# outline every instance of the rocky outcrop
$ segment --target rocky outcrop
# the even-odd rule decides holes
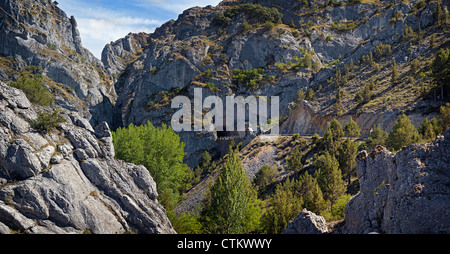
[[[289,116],[280,128],[281,133],[285,134],[296,133],[300,133],[304,135],[312,135],[316,134],[323,135],[327,128],[327,124],[334,119],[338,120],[342,126],[344,126],[353,119],[361,129],[361,135],[365,137],[369,136],[374,126],[379,125],[388,132],[391,131],[401,111],[391,111],[375,113],[347,114],[343,116],[338,116],[331,114],[326,114],[314,109],[308,101],[300,101],[292,111]],[[419,113],[409,115],[415,126],[419,126],[425,117]]]
[[[149,120],[154,124],[169,123],[174,112],[167,102],[177,95],[186,95],[193,99],[192,90],[196,87],[203,87],[204,98],[211,93],[223,99],[228,95],[248,95],[280,96],[280,117],[287,120],[282,130],[287,134],[297,133],[306,134],[323,133],[329,121],[337,116],[333,111],[336,86],[332,81],[337,69],[344,73],[345,66],[359,61],[381,43],[397,46],[401,41],[403,30],[406,24],[416,31],[429,28],[435,22],[432,13],[436,5],[434,1],[415,11],[413,3],[392,5],[384,2],[372,2],[361,4],[331,4],[327,1],[308,1],[308,7],[300,1],[287,0],[279,1],[224,1],[217,6],[197,7],[186,10],[177,19],[167,22],[150,34],[144,44],[133,34],[106,46],[102,60],[110,72],[122,74],[116,83],[115,88],[118,95],[114,126],[127,126],[131,123],[141,124]],[[384,103],[377,103],[379,108],[365,111],[357,107],[353,95],[346,99],[346,106],[352,104],[340,119],[343,124],[354,118],[361,128],[363,136],[367,136],[375,123],[381,123],[384,129],[389,130],[400,112],[413,110],[416,105],[408,108],[403,105],[385,109]],[[259,22],[243,12],[232,17],[230,22],[212,22],[217,14],[243,3],[250,3],[276,9],[283,15],[281,24]],[[255,90],[237,86],[232,83],[233,69],[264,68],[266,77]],[[209,149],[218,150],[218,145],[205,139],[203,134],[195,135],[180,133],[182,141],[205,145],[187,147],[186,151],[189,159],[189,165],[195,167],[202,152]],[[302,105],[295,106],[299,89],[305,92],[310,86],[321,93],[321,101],[314,104],[314,111]],[[426,51],[424,47],[419,47],[415,50],[393,46],[393,52],[388,58],[395,58],[399,64],[418,57]],[[312,61],[307,67],[304,62],[306,56]],[[393,19],[394,13],[402,13],[401,18]],[[360,85],[367,76],[356,82]],[[425,116],[420,116],[417,121],[423,121]],[[214,85],[212,92],[206,87]],[[354,88],[350,94],[356,93],[358,89]],[[124,65],[128,58],[133,60]],[[357,72],[355,77],[364,74]],[[148,107],[155,104],[159,107]]]
[[[27,66],[33,65],[42,68],[44,74],[56,82],[67,86],[73,89],[81,104],[70,104],[70,100],[60,100],[59,106],[68,109],[77,109],[81,115],[89,119],[94,118],[94,125],[104,120],[109,120],[104,117],[103,112],[99,112],[96,106],[101,105],[106,101],[114,102],[116,96],[113,84],[103,67],[102,62],[96,58],[86,49],[81,45],[81,38],[77,27],[77,23],[74,17],[68,17],[57,5],[57,1],[43,0],[36,1],[26,0],[22,1],[12,0],[5,0],[0,3],[0,57],[5,57],[16,62],[15,70],[21,72]],[[5,73],[4,80],[14,79],[14,75],[8,77]]]
[[[443,136],[438,137],[434,142],[427,144],[413,144],[396,153],[392,153],[380,146],[370,153],[364,151],[357,155],[357,174],[360,186],[360,193],[349,202],[345,209],[345,233],[367,233],[374,232],[392,234],[427,234],[450,233],[450,171],[450,158],[448,152],[450,148],[450,130]]]
[[[144,48],[148,46],[148,40],[149,34],[143,33],[134,34],[136,33],[129,33],[126,37],[110,43],[105,46],[102,52],[101,60],[105,68],[110,75],[120,76],[120,73],[124,71],[128,65],[136,60],[140,55],[143,51]]]
[[[157,200],[156,184],[145,167],[123,162],[114,159],[114,149],[108,125],[104,123],[94,129],[87,120],[74,113],[60,113],[67,120],[54,130],[45,133],[36,131],[30,123],[36,120],[38,111],[49,109],[33,107],[21,91],[0,83],[0,233],[9,233],[10,230],[23,233],[104,233],[108,234],[132,232],[139,233],[175,233],[162,207]]]
[[[328,228],[324,217],[316,215],[316,214],[306,210],[307,209],[303,209],[297,217],[293,221],[289,222],[286,228],[282,234],[323,234],[328,232]]]

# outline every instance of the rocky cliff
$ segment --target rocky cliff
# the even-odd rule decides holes
[[[166,215],[163,207],[158,203],[156,185],[146,168],[115,160],[111,134],[108,126],[105,122],[94,129],[87,120],[74,113],[65,112],[59,113],[67,120],[57,128],[48,132],[38,131],[32,127],[37,118],[38,113],[46,109],[33,106],[28,100],[22,91],[0,83],[0,233],[20,232],[25,233],[151,233],[175,233]]]
[[[37,66],[42,68],[44,74],[60,85],[74,91],[74,96],[79,99],[72,100],[61,93],[56,101],[60,106],[70,110],[75,110],[88,119],[92,119],[92,123],[96,125],[111,116],[108,111],[111,103],[115,101],[115,91],[112,81],[104,69],[101,61],[96,58],[86,49],[82,45],[80,35],[77,28],[77,22],[73,16],[69,18],[57,5],[57,1],[43,0],[38,1],[24,0],[8,0],[0,2],[0,54],[2,62],[6,62],[7,67],[14,69],[12,72],[0,71],[0,77],[5,81],[16,78],[18,72],[25,70],[26,66]],[[105,110],[105,105],[109,107]]]
[[[392,234],[431,234],[450,233],[450,176],[449,172],[450,160],[448,153],[450,146],[450,130],[443,136],[438,137],[434,142],[427,144],[413,144],[396,153],[392,153],[380,146],[369,153],[364,151],[357,155],[357,171],[360,187],[360,193],[347,204],[345,211],[345,233],[367,233],[374,232]]]
[[[203,98],[213,94],[223,99],[228,95],[280,96],[280,120],[287,120],[281,129],[285,134],[294,133],[306,134],[323,133],[329,120],[338,117],[344,125],[352,117],[362,128],[362,134],[367,136],[376,122],[388,131],[401,113],[406,113],[417,127],[425,117],[433,117],[429,109],[438,108],[442,101],[422,100],[431,91],[423,86],[429,78],[410,78],[410,63],[414,58],[420,62],[418,69],[426,72],[426,63],[440,47],[448,47],[448,37],[433,15],[438,3],[446,10],[446,3],[412,1],[394,4],[383,1],[371,1],[361,4],[353,4],[341,1],[331,4],[327,1],[309,1],[309,5],[300,1],[223,1],[217,7],[192,8],[181,13],[177,20],[171,20],[148,35],[130,35],[106,46],[102,60],[110,72],[118,76],[115,87],[118,94],[113,126],[126,126],[131,123],[141,124],[149,120],[155,124],[169,123],[174,110],[170,108],[170,100],[177,95],[186,95],[193,99],[193,88],[203,87]],[[187,143],[188,165],[195,166],[204,149],[213,153],[218,150],[217,142],[201,131],[195,134],[181,132],[180,137]],[[252,88],[233,83],[233,69],[252,70],[256,68],[264,68],[264,77]],[[362,102],[357,100],[355,96],[369,80],[374,83],[370,98]],[[310,88],[316,93],[315,99],[308,102],[309,108],[298,101],[297,91],[305,93]],[[390,82],[390,70],[393,59],[399,66],[400,82],[395,85]],[[343,93],[339,107],[335,99],[339,86]],[[263,15],[275,10],[281,19],[274,18],[275,12],[269,18]],[[373,58],[369,65],[365,59],[372,54]],[[413,35],[404,36],[406,27]],[[379,49],[386,46],[386,52]],[[430,47],[432,39],[435,45]]]
[[[427,85],[431,80],[428,65],[437,50],[449,46],[448,23],[440,21],[434,13],[438,5],[446,14],[449,3],[445,1],[404,1],[397,3],[386,1],[363,1],[362,5],[349,1],[283,1],[225,0],[215,7],[191,8],[155,30],[153,34],[131,34],[104,47],[101,62],[82,46],[75,18],[69,17],[51,0],[5,0],[0,3],[0,79],[6,83],[16,80],[22,71],[30,67],[41,70],[55,99],[54,105],[66,121],[51,131],[41,132],[34,127],[41,112],[59,112],[55,109],[32,105],[22,92],[5,84],[0,85],[0,232],[55,233],[122,233],[127,232],[150,233],[174,233],[162,207],[158,204],[155,183],[144,167],[115,160],[109,128],[145,123],[148,119],[156,126],[170,121],[175,109],[171,109],[171,99],[178,95],[194,97],[194,88],[202,88],[203,97],[217,94],[223,101],[228,95],[280,96],[281,131],[285,134],[299,133],[306,134],[323,133],[330,119],[337,118],[343,125],[353,117],[361,128],[363,136],[369,133],[375,123],[389,130],[400,113],[406,113],[417,126],[426,117],[434,117],[445,96],[429,98],[436,88]],[[394,155],[379,147],[372,154],[361,152],[358,170],[362,192],[348,204],[345,233],[448,232],[448,183],[446,150],[448,146],[448,133],[431,144],[411,146]],[[181,140],[186,143],[186,162],[194,169],[205,149],[214,157],[220,157],[221,144],[218,133],[198,132],[179,132]],[[260,67],[264,73],[247,83],[235,82],[235,70],[254,70]],[[398,81],[392,82],[390,69],[395,61],[398,66]],[[206,188],[205,182],[193,188],[201,189],[193,199],[197,204]],[[356,98],[366,84],[371,89],[370,96]],[[439,213],[444,215],[444,221],[429,224]],[[254,173],[260,165],[248,163],[246,169]],[[306,101],[303,96],[309,89],[316,94]],[[273,160],[275,152],[269,150],[264,159]],[[419,61],[413,72],[412,60]],[[302,224],[300,215],[297,224]]]

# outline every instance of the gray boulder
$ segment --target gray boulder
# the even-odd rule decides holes
[[[286,229],[283,232],[283,234],[323,234],[328,232],[328,228],[325,220],[323,216],[319,216],[312,212],[303,209],[297,217],[287,225]]]
[[[146,167],[115,160],[111,133],[106,122],[93,129],[90,124],[74,113],[60,113],[68,120],[55,130],[43,134],[29,127],[23,129],[17,128],[6,128],[13,126],[1,124],[0,130],[0,233],[7,233],[11,230],[23,233],[82,233],[117,234],[130,232],[158,234],[165,233],[175,233],[167,217],[164,209],[157,200],[158,195],[155,182]],[[29,104],[20,92],[0,82],[0,91],[10,90],[11,92],[2,94],[0,105],[5,105],[12,101],[22,101],[22,105]],[[5,108],[12,123],[24,121],[24,116],[35,121],[37,109],[30,105],[28,113],[16,114],[7,107]]]
[[[370,153],[364,151],[357,155],[357,173],[360,185],[360,193],[347,204],[345,211],[345,233],[368,233],[373,232],[393,234],[427,234],[450,233],[450,171],[450,159],[448,153],[450,146],[450,130],[443,136],[438,137],[434,142],[427,144],[413,144],[396,153],[392,153],[380,146],[376,148]]]

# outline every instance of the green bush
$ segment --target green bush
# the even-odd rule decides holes
[[[404,146],[406,146],[420,141],[421,137],[417,130],[411,122],[409,118],[404,114],[395,122],[393,129],[388,136],[387,143],[388,147],[393,149],[396,151],[400,150]]]
[[[374,52],[377,57],[387,56],[391,54],[392,52],[392,50],[391,45],[387,44],[380,43],[375,47]]]
[[[352,118],[345,126],[343,130],[344,130],[345,136],[350,137],[356,138],[360,137],[360,128]]]
[[[275,23],[280,23],[283,16],[279,11],[275,8],[264,7],[258,4],[239,4],[241,5],[234,6],[228,9],[224,13],[224,17],[232,18],[239,15],[243,13],[250,19],[255,20],[259,23],[264,23],[268,21]],[[221,16],[218,18],[223,19]]]
[[[60,122],[61,123],[66,122],[65,118],[59,115],[59,110],[56,110],[51,113],[43,111],[39,112],[37,118],[38,119],[31,124],[33,128],[39,131],[48,132],[55,128],[59,127]]]
[[[291,170],[296,173],[300,172],[303,168],[303,165],[301,161],[302,159],[302,155],[301,150],[300,152],[298,148],[291,154],[291,156],[287,159],[286,160],[289,170]]]
[[[239,85],[254,89],[258,89],[260,82],[267,76],[263,73],[266,71],[262,68],[258,68],[258,69],[245,70],[237,69],[233,70],[232,83],[235,85]]]
[[[26,96],[33,104],[37,104],[43,106],[49,106],[54,100],[53,96],[49,89],[44,86],[43,76],[40,74],[32,74],[27,71],[23,71],[20,75],[17,81],[12,82],[9,84],[13,87],[20,89],[24,92]]]
[[[308,88],[306,92],[305,99],[305,100],[309,101],[313,101],[317,98],[316,97],[314,90],[312,88]]]
[[[277,172],[276,168],[269,165],[264,165],[264,166],[260,168],[260,169],[256,174],[254,179],[253,180],[257,187],[258,186],[260,188],[264,188],[269,185],[273,183],[278,172]]]
[[[216,26],[227,26],[231,24],[231,18],[224,15],[226,14],[222,13],[218,13],[212,18],[211,23]]]

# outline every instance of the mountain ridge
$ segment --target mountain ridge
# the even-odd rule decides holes
[[[170,20],[151,33],[132,33],[105,46],[100,60],[82,46],[75,18],[69,17],[51,0],[5,0],[0,6],[0,79],[10,84],[0,83],[0,216],[0,233],[8,233],[9,229],[25,233],[176,233],[159,201],[155,183],[145,167],[116,160],[110,131],[131,124],[140,125],[149,121],[156,126],[169,123],[174,112],[170,102],[175,96],[183,95],[193,99],[195,88],[202,88],[203,96],[215,95],[222,99],[229,95],[280,97],[280,114],[280,124],[282,137],[264,150],[264,143],[253,133],[238,133],[247,174],[254,178],[260,165],[275,162],[283,179],[296,174],[287,173],[286,163],[295,147],[304,148],[299,135],[324,134],[333,118],[343,126],[354,119],[361,128],[362,138],[368,137],[377,123],[386,131],[391,130],[399,116],[405,112],[417,128],[425,118],[437,117],[439,108],[449,99],[449,85],[435,83],[430,67],[437,51],[448,48],[450,43],[448,13],[449,3],[444,1],[403,1],[399,3],[380,1],[284,1],[226,0],[215,6],[195,7],[182,12],[176,20]],[[433,164],[429,173],[422,162],[429,155],[436,159],[443,151],[440,146],[448,146],[448,132],[431,144],[412,145],[394,155],[378,147],[371,153],[360,153],[357,169],[362,179],[368,171],[375,172],[378,164],[386,165],[390,171],[384,175],[369,175],[376,178],[349,206],[358,207],[349,211],[348,232],[417,232],[399,230],[401,222],[389,218],[388,214],[397,214],[405,207],[395,207],[390,198],[407,193],[410,204],[417,198],[423,205],[439,196],[429,187],[438,177],[444,193],[448,193],[447,176],[439,177],[448,160]],[[193,170],[206,150],[216,163],[232,141],[223,137],[237,137],[235,132],[178,132],[185,145],[185,162]],[[48,89],[54,101],[53,106],[37,105],[21,91],[11,86],[26,78],[43,81],[42,86]],[[177,206],[177,213],[192,212],[202,201],[208,182],[220,174],[217,169],[186,193],[187,198]],[[314,172],[312,145],[305,156],[305,169]],[[59,116],[54,128],[38,123],[48,115]],[[237,73],[244,75],[256,71],[261,75],[246,82],[236,79]],[[378,194],[375,207],[368,205],[361,196]],[[417,166],[412,173],[406,169],[411,161]],[[448,232],[446,228],[433,228],[430,232]],[[400,192],[389,192],[386,186],[393,185]],[[371,209],[375,211],[368,216],[359,214]],[[404,175],[395,176],[397,166]],[[417,179],[413,177],[416,169],[421,171]],[[443,208],[449,201],[443,198]],[[413,154],[420,150],[420,158]],[[379,192],[374,194],[374,183]]]

